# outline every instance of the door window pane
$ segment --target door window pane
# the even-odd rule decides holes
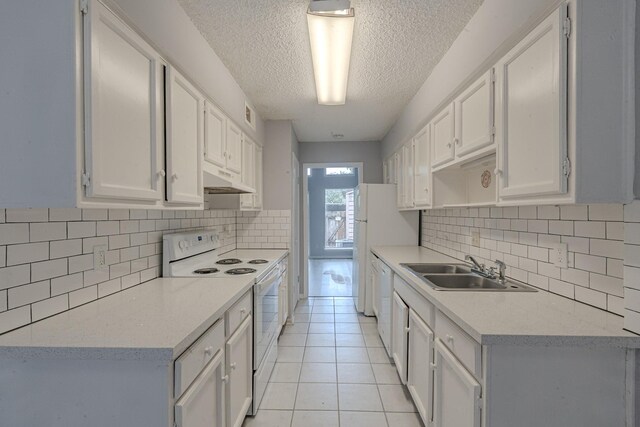
[[[325,175],[329,176],[334,175],[354,175],[355,171],[355,168],[349,167],[336,167],[332,168],[326,168],[325,171]]]
[[[353,248],[354,210],[354,189],[325,189],[325,249],[348,248]]]

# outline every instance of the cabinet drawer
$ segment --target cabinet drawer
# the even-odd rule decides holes
[[[250,290],[226,312],[226,336],[229,337],[237,328],[247,316],[251,314],[252,310],[252,290]]]
[[[400,277],[396,273],[393,276],[393,284],[394,290],[398,293],[429,327],[433,328],[436,309],[426,298],[421,295]]]
[[[467,334],[450,319],[439,311],[437,311],[436,316],[435,331],[436,335],[466,367],[477,378],[481,377],[481,345]]]
[[[219,320],[211,327],[175,361],[174,368],[174,397],[178,399],[212,358],[216,355],[219,350],[223,348],[225,339],[224,334],[224,320]]]

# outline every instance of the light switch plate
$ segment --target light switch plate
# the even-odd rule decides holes
[[[480,247],[480,232],[476,230],[477,231],[471,231],[471,236],[472,240],[471,244],[476,247]]]
[[[107,250],[107,245],[99,245],[94,247],[94,270],[106,270],[107,268],[106,254]]]
[[[563,268],[568,268],[568,243],[560,243],[556,245],[553,251],[553,262],[556,267]]]

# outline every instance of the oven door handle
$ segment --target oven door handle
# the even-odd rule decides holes
[[[256,285],[260,294],[263,294],[263,290],[268,288],[275,283],[277,283],[280,276],[279,269],[274,267],[268,276],[258,282]]]

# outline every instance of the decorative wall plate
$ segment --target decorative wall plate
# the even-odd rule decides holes
[[[481,178],[481,184],[483,188],[488,188],[490,185],[491,184],[492,176],[491,172],[487,170],[486,170],[482,173]]]

